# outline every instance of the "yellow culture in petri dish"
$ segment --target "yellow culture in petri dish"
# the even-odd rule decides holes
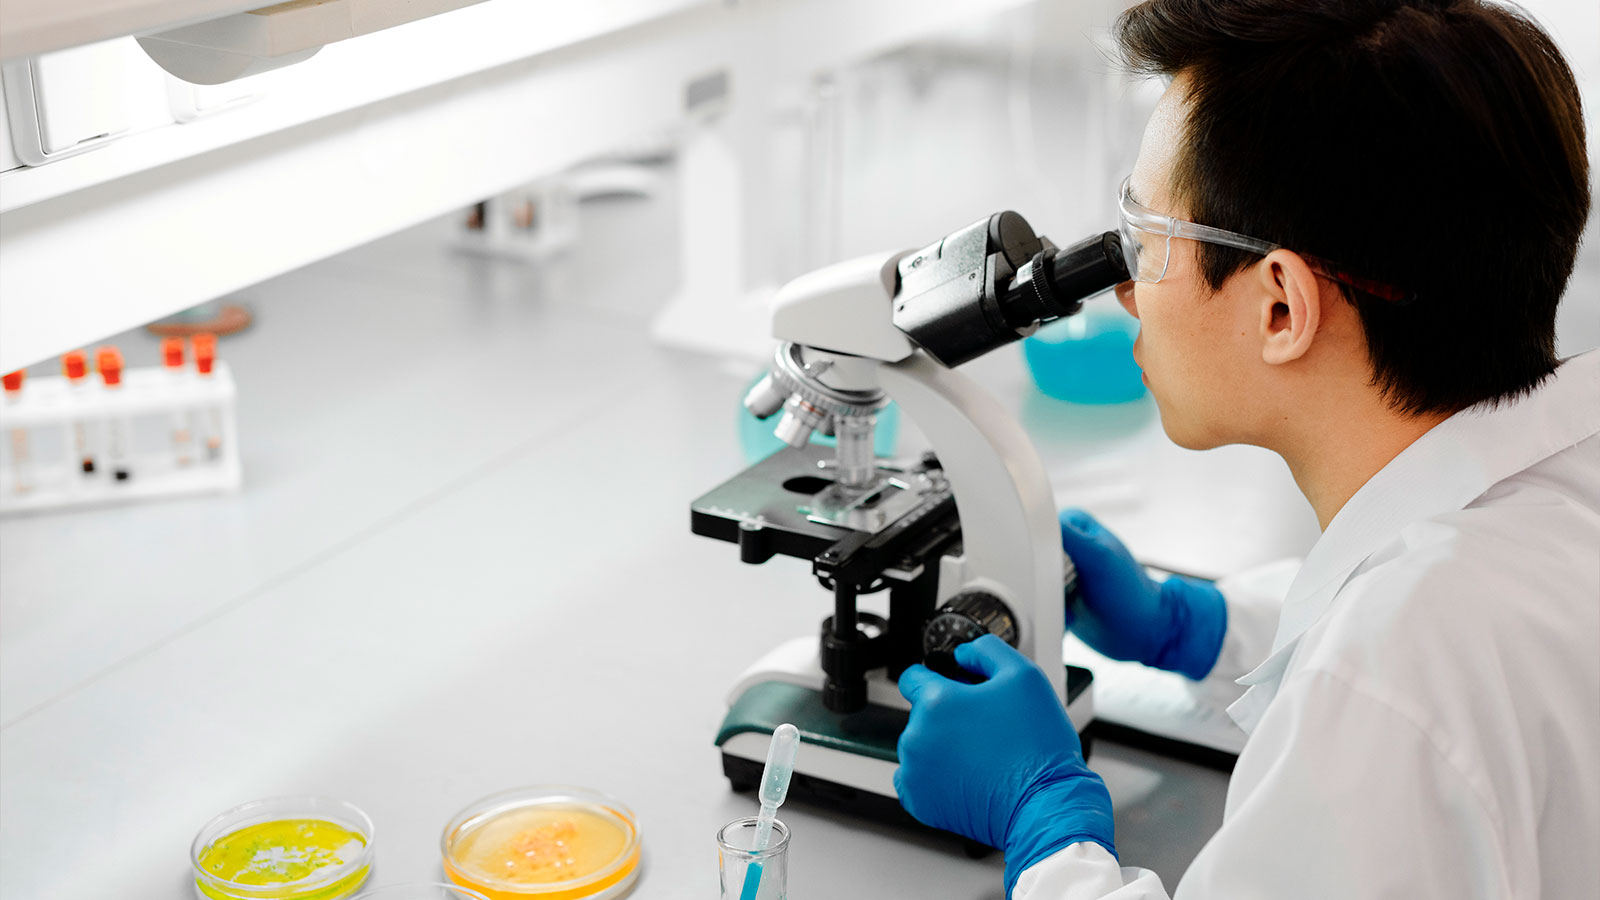
[[[608,900],[628,894],[637,878],[640,855],[639,834],[631,812],[611,799],[580,788],[540,787],[514,790],[482,799],[457,816],[446,829],[442,841],[445,872],[454,883],[479,891],[493,900]]]
[[[215,818],[197,835],[192,850],[197,895],[210,900],[339,900],[355,893],[370,872],[372,853],[370,818],[352,805],[322,798],[286,798],[245,804]]]

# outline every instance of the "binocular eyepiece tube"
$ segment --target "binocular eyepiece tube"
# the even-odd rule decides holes
[[[894,300],[893,323],[920,347],[944,365],[952,368],[1032,333],[1041,324],[1077,313],[1085,300],[1129,278],[1118,233],[1111,231],[1092,235],[1062,250],[1038,236],[1020,215],[1007,211],[988,217],[902,258],[898,265],[899,287]]]

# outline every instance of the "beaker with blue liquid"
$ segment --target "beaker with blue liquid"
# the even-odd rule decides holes
[[[1139,399],[1146,391],[1141,371],[1133,359],[1132,349],[1139,330],[1139,322],[1114,301],[1099,300],[1086,304],[1079,314],[1050,324],[1023,341],[1023,354],[1034,382],[1043,393],[1056,399],[1083,404],[1115,404]]]

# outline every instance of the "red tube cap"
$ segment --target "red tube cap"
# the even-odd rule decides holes
[[[162,352],[164,364],[168,369],[180,368],[184,367],[185,357],[184,341],[182,337],[167,337],[162,340]]]
[[[0,377],[0,382],[3,382],[3,387],[6,392],[16,392],[21,390],[25,377],[25,371],[19,370]]]
[[[62,356],[62,372],[70,380],[76,381],[85,377],[88,372],[88,362],[86,353],[81,350],[73,350]]]
[[[96,355],[96,362],[104,383],[108,386],[120,386],[123,366],[123,357],[118,349],[110,346],[98,348]]]
[[[216,335],[203,332],[194,334],[191,339],[193,344],[195,363],[198,371],[202,374],[210,374],[214,368],[215,357]]]

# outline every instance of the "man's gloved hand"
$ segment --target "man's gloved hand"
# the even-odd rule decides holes
[[[1076,508],[1061,511],[1059,518],[1063,549],[1077,566],[1078,597],[1066,610],[1066,627],[1096,651],[1112,659],[1135,661],[1197,679],[1205,678],[1217,661],[1227,624],[1226,605],[1220,592],[1212,584],[1174,575],[1159,584],[1153,581],[1118,539],[1089,514]]]
[[[987,635],[955,648],[955,661],[964,669],[987,680],[972,685],[950,680],[918,664],[906,669],[899,681],[900,691],[912,704],[910,719],[897,745],[900,765],[893,778],[904,808],[922,823],[945,829],[1005,851],[1007,897],[1023,871],[1073,842],[1094,841],[1114,854],[1111,801],[1100,777],[1086,767],[1077,734],[1043,672],[1033,662],[994,635]]]

